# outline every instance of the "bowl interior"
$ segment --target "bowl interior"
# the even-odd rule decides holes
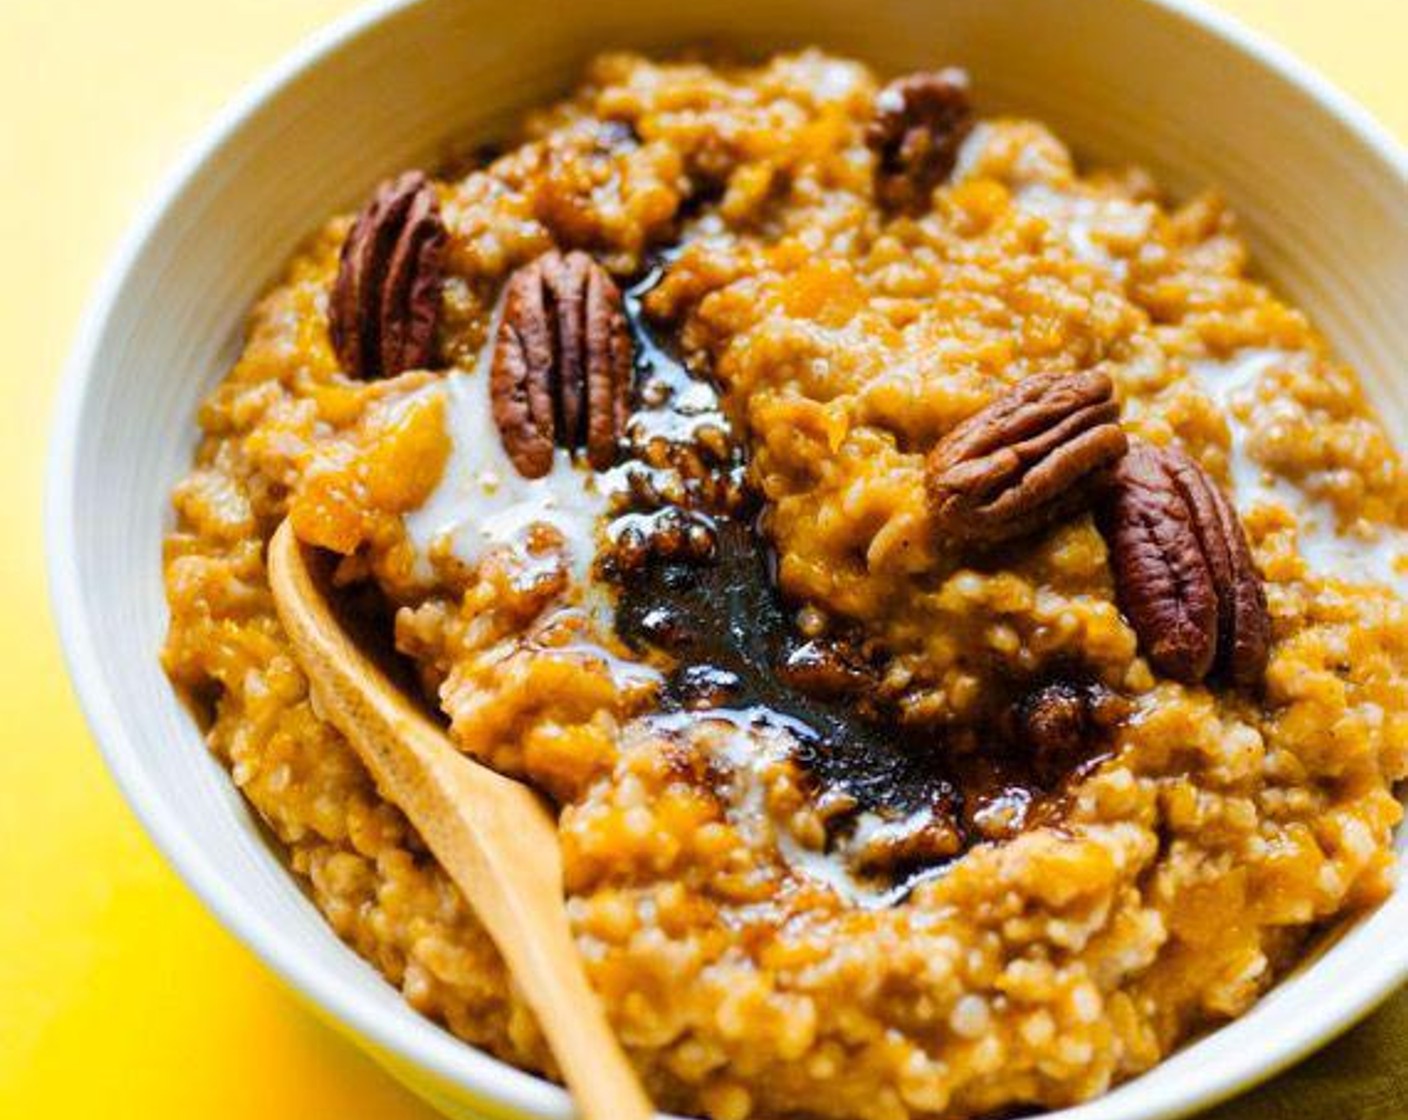
[[[1217,183],[1242,217],[1262,271],[1311,314],[1350,361],[1401,441],[1408,391],[1397,365],[1407,350],[1408,238],[1408,185],[1401,156],[1330,95],[1297,81],[1199,19],[1149,0],[874,0],[860,9],[850,0],[699,0],[683,5],[613,0],[571,5],[428,0],[366,12],[327,33],[231,111],[133,236],[98,299],[77,352],[61,410],[49,500],[54,597],[75,677],[91,722],[126,792],[170,857],[227,923],[319,1006],[450,1111],[568,1116],[563,1094],[460,1045],[410,1011],[388,985],[338,942],[273,854],[160,671],[156,658],[166,623],[160,575],[160,539],[169,522],[167,494],[190,460],[196,404],[235,359],[247,310],[297,244],[332,211],[354,204],[380,175],[434,155],[446,138],[495,134],[514,113],[567,88],[590,53],[609,47],[663,48],[707,40],[748,52],[815,43],[862,58],[887,72],[948,61],[970,67],[983,109],[1008,109],[1046,120],[1089,161],[1145,164],[1175,193]],[[1344,937],[1314,968],[1279,987],[1250,1014],[1110,1096],[1060,1115],[1088,1120],[1174,1115],[1288,1061],[1369,1003],[1408,968],[1408,895],[1401,892]]]

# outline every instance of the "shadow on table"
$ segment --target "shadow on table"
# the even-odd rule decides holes
[[[1408,988],[1396,995],[1371,1018],[1302,1063],[1262,1087],[1202,1115],[1204,1120],[1408,1120],[1408,1013]]]

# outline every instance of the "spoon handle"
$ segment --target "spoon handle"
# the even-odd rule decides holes
[[[538,797],[524,786],[455,754],[425,759],[432,778],[424,785],[437,823],[426,842],[466,896],[494,940],[545,1035],[584,1120],[647,1120],[655,1115],[588,982],[562,900],[561,875],[557,834]],[[413,716],[444,744],[444,736],[418,713]]]
[[[408,699],[354,643],[333,614],[306,561],[303,548],[286,522],[269,542],[268,567],[279,616],[295,648],[321,714],[347,738],[385,796],[401,810],[460,889],[494,941],[544,1033],[585,1120],[647,1120],[655,1114],[588,983],[569,925],[562,896],[560,856],[556,829],[540,798],[525,786],[463,756],[436,725]]]

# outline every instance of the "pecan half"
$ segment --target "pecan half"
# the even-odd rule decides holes
[[[1253,685],[1263,676],[1269,653],[1270,622],[1262,580],[1254,565],[1241,523],[1228,501],[1201,467],[1180,451],[1138,443],[1113,470],[1098,520],[1110,550],[1118,601],[1153,666],[1167,677],[1194,684],[1215,670],[1239,686]]]
[[[426,367],[433,359],[436,331],[440,314],[443,254],[446,236],[435,191],[422,172],[412,170],[382,184],[357,217],[343,245],[329,308],[329,329],[334,350],[348,374],[365,379],[394,376],[406,370]]]
[[[968,542],[997,542],[1036,530],[1079,508],[1089,497],[1089,484],[1098,472],[1124,453],[1127,439],[1118,423],[1119,408],[1110,378],[1099,371],[1072,374],[1036,374],[1023,380],[954,428],[931,450],[926,463],[926,486],[936,528],[951,539]]]
[[[554,448],[585,449],[590,466],[601,471],[613,465],[628,417],[632,372],[632,348],[620,292],[610,275],[582,251],[562,254],[554,249],[515,271],[509,281],[495,342],[491,370],[491,410],[508,456],[523,477],[538,478],[551,471]]]
[[[876,97],[874,114],[866,132],[867,145],[877,154],[876,175],[877,194],[885,205],[902,209],[921,209],[927,206],[933,188],[951,175],[960,146],[974,125],[967,73],[960,68],[948,68],[935,72],[919,72],[891,81]]]

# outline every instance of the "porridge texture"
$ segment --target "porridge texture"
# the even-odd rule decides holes
[[[965,76],[948,70],[886,86],[862,65],[807,51],[748,66],[603,55],[570,98],[530,116],[501,152],[395,180],[359,218],[337,217],[310,240],[253,314],[243,355],[201,408],[202,441],[164,550],[171,625],[163,663],[206,720],[207,739],[337,933],[424,1012],[467,1041],[530,1070],[554,1072],[541,1036],[488,938],[436,862],[317,710],[274,612],[262,552],[280,520],[334,556],[338,594],[406,657],[463,750],[542,789],[558,806],[570,917],[593,984],[657,1105],[709,1117],[958,1118],[1077,1103],[1151,1066],[1185,1040],[1244,1012],[1335,920],[1373,906],[1392,889],[1396,783],[1408,773],[1408,627],[1398,555],[1408,521],[1408,481],[1356,380],[1306,320],[1253,277],[1234,218],[1213,193],[1174,203],[1140,170],[1078,170],[1067,147],[1037,121],[970,114]],[[1081,393],[1053,404],[1050,495],[1034,467],[1011,518],[945,505],[973,450],[952,432],[1018,393]],[[1099,493],[1113,476],[1178,506],[1141,539]],[[1198,569],[1148,574],[1139,541]]]

